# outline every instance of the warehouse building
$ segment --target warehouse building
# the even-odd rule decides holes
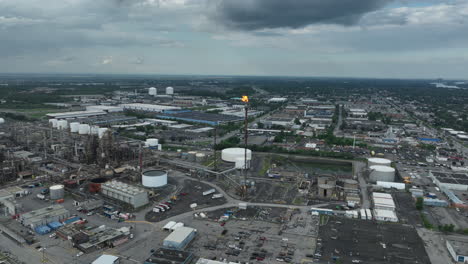
[[[0,190],[0,200],[9,199],[19,198],[24,196],[27,195],[28,192],[21,188],[16,186],[11,187],[5,188]]]
[[[214,126],[231,122],[237,122],[245,120],[243,117],[234,116],[230,115],[218,114],[210,113],[206,113],[195,111],[182,111],[184,112],[171,113],[167,113],[163,115],[158,115],[157,118],[187,122],[205,124]]]
[[[240,264],[237,262],[224,262],[213,260],[201,258],[194,264]]]
[[[130,227],[122,227],[118,229],[111,228],[104,226],[100,226],[90,230],[82,230],[81,233],[85,242],[79,244],[75,244],[76,248],[83,252],[88,253],[107,247],[114,247],[122,244],[128,241],[130,234]]]
[[[398,219],[395,212],[390,210],[374,209],[374,219],[378,221],[394,222],[398,222]]]
[[[103,254],[105,255],[101,255],[99,258],[92,262],[92,264],[119,264],[120,262],[120,258],[116,256],[110,255]]]
[[[184,248],[192,241],[196,234],[196,229],[195,229],[188,227],[180,227],[176,229],[169,235],[169,236],[165,238],[163,242],[163,246],[167,248],[176,249],[180,250]]]
[[[458,236],[448,236],[446,241],[446,245],[449,252],[452,257],[456,263],[468,263],[468,239],[464,237]]]
[[[22,224],[29,227],[33,229],[39,226],[46,225],[49,223],[62,220],[66,218],[70,215],[69,211],[62,206],[63,205],[52,205],[51,206],[39,209],[20,215],[19,219]]]
[[[187,264],[192,263],[192,260],[196,257],[192,254],[194,253],[174,249],[160,248],[156,250],[155,250],[153,254],[147,259],[145,260],[144,264],[161,264],[165,263],[176,264]]]
[[[374,203],[374,209],[386,210],[395,211],[395,204],[391,195],[392,194],[374,192],[372,195],[373,205]]]
[[[182,109],[179,107],[163,105],[144,104],[140,103],[134,103],[132,104],[123,104],[119,106],[126,110],[141,111],[150,112],[163,113],[163,112],[171,110],[177,110]]]
[[[73,112],[53,113],[46,114],[46,116],[51,118],[58,119],[59,119],[80,118],[105,115],[107,114],[107,112],[101,111],[77,111]]]
[[[138,208],[145,205],[149,203],[148,196],[148,192],[144,189],[127,184],[122,182],[115,181],[111,181],[105,183],[101,185],[101,194],[128,204],[135,208]]]
[[[440,188],[446,188],[452,190],[464,191],[468,191],[468,174],[460,173],[453,173],[433,172],[429,172],[429,176],[433,179],[436,185]]]

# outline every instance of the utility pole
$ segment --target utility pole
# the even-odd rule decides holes
[[[244,199],[247,198],[247,167],[248,169],[247,160],[247,155],[248,135],[248,103],[249,101],[248,96],[242,96],[242,100],[245,104],[245,116],[244,125],[245,127],[244,134],[244,178],[243,192]]]

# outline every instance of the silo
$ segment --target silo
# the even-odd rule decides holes
[[[335,186],[328,184],[319,184],[318,187],[318,196],[322,198],[328,198],[332,197],[335,187]]]
[[[375,165],[386,166],[391,166],[391,160],[382,158],[368,158],[368,168]]]
[[[79,131],[79,127],[80,123],[78,122],[73,122],[71,123],[70,124],[70,132],[75,133],[77,133]]]
[[[162,170],[149,170],[142,173],[142,182],[143,186],[153,188],[161,187],[167,185],[168,175],[166,171]]]
[[[222,160],[229,162],[237,162],[239,158],[245,159],[245,149],[243,148],[225,148],[227,149],[223,149],[221,155]],[[249,162],[252,158],[252,151],[249,149],[247,149],[247,162]]]
[[[157,94],[157,89],[154,87],[150,87],[152,88],[149,88],[148,92],[150,96],[156,96]]]
[[[64,197],[64,185],[54,185],[49,188],[50,192],[50,199],[52,200],[63,199]]]
[[[57,123],[57,125],[58,129],[62,130],[66,130],[68,127],[68,122],[65,120],[59,120]]]
[[[200,163],[205,161],[206,157],[207,156],[203,153],[197,153],[196,156],[196,162]]]
[[[358,189],[358,182],[356,180],[350,179],[346,179],[342,181],[344,182],[344,188],[347,189]]]
[[[86,135],[90,133],[90,126],[87,124],[80,124],[79,127],[79,132],[77,132],[81,135]]]
[[[49,122],[49,124],[51,124],[53,128],[57,128],[58,122],[58,120],[56,119],[50,119]]]
[[[167,87],[166,90],[166,95],[173,95],[174,93],[174,88],[172,87]]]
[[[187,156],[187,160],[191,162],[195,162],[196,158],[196,156],[197,152],[193,151],[189,151]]]
[[[383,181],[386,182],[394,182],[395,178],[395,169],[391,167],[387,166],[374,165],[369,168],[370,174],[369,173],[369,178],[371,182]]]

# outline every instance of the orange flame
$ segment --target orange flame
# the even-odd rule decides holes
[[[249,101],[249,100],[248,96],[242,96],[241,101],[242,99],[242,102],[248,103]]]

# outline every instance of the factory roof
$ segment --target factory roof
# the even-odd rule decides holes
[[[13,187],[9,187],[2,189],[0,189],[0,199],[4,197],[8,197],[12,196],[15,197],[17,193],[23,193],[24,191],[23,189],[17,186],[11,186]]]
[[[200,258],[195,264],[238,264],[238,262],[224,262],[213,260]]]
[[[191,111],[187,112],[182,112],[170,114],[160,115],[156,116],[159,118],[179,120],[189,122],[198,123],[202,123],[214,125],[227,122],[231,122],[240,121],[244,119],[241,117],[229,115],[209,113],[205,113],[196,111]]]
[[[189,130],[186,131],[188,132],[197,133],[201,133],[210,131],[214,129],[213,127],[202,127],[204,128],[200,128]]]
[[[147,191],[138,187],[121,182],[113,180],[105,183],[100,186],[105,189],[110,189],[124,193],[130,194],[131,195],[135,195],[141,193],[146,193]]]
[[[46,217],[53,216],[59,216],[64,215],[69,213],[70,212],[61,205],[55,204],[57,205],[53,205],[35,210],[22,214],[21,217],[23,219],[33,220],[34,219],[42,219]]]
[[[179,227],[173,231],[170,235],[165,238],[165,240],[170,241],[172,241],[178,243],[182,243],[192,232],[196,231],[195,229],[188,227]]]
[[[150,111],[161,112],[167,110],[171,110],[182,109],[179,107],[164,105],[147,104],[137,103],[133,103],[131,104],[125,104],[119,105],[125,109],[132,109],[137,110]]]
[[[120,258],[112,255],[101,255],[99,258],[92,262],[92,264],[113,264]]]
[[[466,237],[456,236],[447,236],[447,239],[452,246],[454,250],[457,255],[468,256],[468,240]]]
[[[52,113],[46,114],[46,116],[58,119],[74,118],[81,117],[85,117],[102,115],[106,115],[107,113],[103,111],[77,111],[73,112],[68,112],[56,113]]]
[[[397,218],[397,217],[394,211],[388,210],[374,209],[374,213],[376,218],[384,217],[385,218]]]
[[[452,173],[436,172],[432,172],[432,174],[438,181],[442,183],[453,184],[468,185],[468,175],[463,173]]]

